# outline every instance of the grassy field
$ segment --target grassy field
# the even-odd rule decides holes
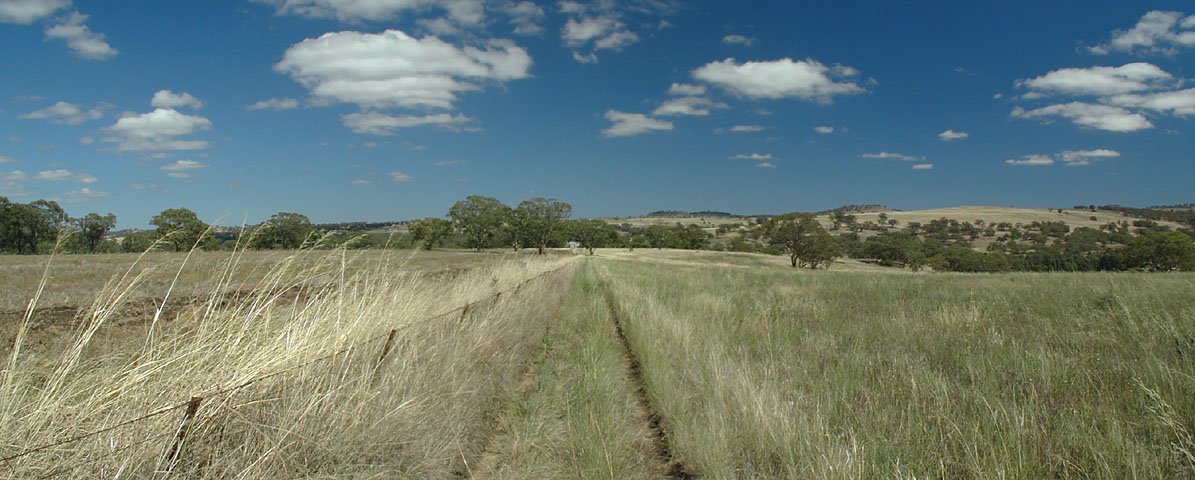
[[[598,263],[596,273],[611,284],[631,347],[642,363],[645,383],[668,432],[674,457],[689,470],[709,478],[1178,478],[1195,476],[1192,437],[1195,427],[1195,275],[888,275],[649,265],[621,260]]]
[[[610,248],[586,259],[564,256],[437,254],[410,259],[405,253],[287,252],[246,259],[231,269],[230,256],[202,258],[178,276],[194,294],[158,319],[120,307],[140,295],[161,300],[163,283],[151,275],[116,281],[74,280],[98,288],[63,298],[84,299],[71,325],[41,332],[19,320],[6,322],[5,366],[0,379],[0,457],[123,422],[197,395],[206,396],[175,462],[168,453],[182,421],[180,409],[0,464],[0,478],[137,478],[170,475],[209,478],[1195,478],[1195,274],[913,274],[842,264],[837,271],[799,271],[767,255]],[[81,263],[61,268],[53,280],[121,273],[129,268]]]
[[[27,345],[31,325],[20,322],[10,340],[0,386],[0,457],[97,431],[104,432],[4,462],[0,475],[7,478],[146,478],[170,474],[194,478],[300,478],[361,477],[454,478],[483,453],[488,428],[522,376],[568,284],[574,258],[514,256],[449,275],[430,275],[411,271],[406,257],[381,254],[352,258],[350,252],[302,251],[262,260],[264,272],[244,273],[228,262],[229,267],[198,266],[218,275],[181,275],[198,291],[208,290],[202,300],[163,310],[161,318],[143,315],[133,325],[114,322],[133,293],[154,285],[152,276],[132,276],[76,298],[90,298],[68,330],[46,345]],[[180,404],[194,396],[204,397],[175,462],[169,452],[182,421]],[[103,430],[170,406],[176,409],[109,430]],[[384,349],[390,332],[396,332],[390,350]],[[236,290],[228,287],[239,282],[249,282]]]

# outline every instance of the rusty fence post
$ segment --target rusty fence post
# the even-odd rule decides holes
[[[397,328],[391,330],[388,335],[387,339],[376,362],[371,380],[371,386],[376,384],[381,366],[391,351],[395,340],[398,329]]]
[[[172,445],[164,459],[165,472],[170,473],[177,463],[186,437],[202,402],[203,397],[197,396],[193,396],[188,403],[179,428]]]
[[[458,324],[463,324],[464,321],[469,311],[470,304],[465,304],[462,310],[460,317],[458,321]]]

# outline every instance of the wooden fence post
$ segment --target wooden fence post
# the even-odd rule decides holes
[[[188,402],[179,428],[172,445],[164,459],[166,473],[170,473],[176,465],[180,455],[185,438],[193,422],[202,401],[204,397],[194,396]]]

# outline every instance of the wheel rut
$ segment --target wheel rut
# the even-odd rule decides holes
[[[646,416],[647,425],[651,433],[653,454],[666,468],[665,472],[666,478],[677,479],[692,479],[697,477],[680,462],[673,454],[669,444],[669,438],[662,418],[657,407],[649,396],[641,362],[631,345],[624,329],[624,318],[611,289],[607,285],[604,290],[605,301],[616,330],[618,342],[626,357],[628,372],[634,391],[636,401]]]

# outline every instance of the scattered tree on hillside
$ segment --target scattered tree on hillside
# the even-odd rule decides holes
[[[569,238],[578,242],[584,248],[588,250],[589,255],[593,255],[595,248],[602,248],[609,245],[618,238],[617,232],[612,225],[602,220],[590,219],[584,219],[568,222],[567,226]]]
[[[56,201],[39,200],[25,204],[11,202],[6,198],[0,196],[0,250],[13,251],[19,254],[37,254],[43,243],[53,241],[69,221],[69,217]]]
[[[479,251],[495,245],[497,238],[508,223],[511,215],[511,209],[495,198],[475,195],[469,197],[465,200],[456,202],[449,212],[454,228],[464,236],[469,247],[474,248]]]
[[[153,217],[151,224],[157,227],[158,236],[174,247],[174,251],[187,251],[198,245],[209,236],[209,225],[201,221],[193,211],[185,208],[168,209]]]
[[[411,222],[409,228],[414,240],[419,243],[420,247],[425,250],[431,250],[446,237],[452,233],[452,222],[439,218],[430,217]]]
[[[286,212],[280,212],[275,214],[267,221],[263,223],[253,237],[253,243],[256,248],[269,249],[295,249],[300,248],[314,231],[314,227],[308,218],[302,214]]]
[[[90,213],[76,221],[84,246],[89,253],[94,253],[106,234],[116,225],[116,216],[110,213],[102,216],[96,213]]]
[[[779,246],[790,258],[791,267],[806,266],[817,268],[823,265],[828,266],[836,258],[842,255],[842,247],[817,221],[814,215],[806,213],[790,213],[771,218],[764,226],[763,234],[771,244]]]
[[[539,254],[543,254],[546,246],[557,236],[561,233],[564,223],[571,214],[572,207],[568,204],[554,199],[537,198],[522,201],[512,212],[510,221],[513,240],[517,248],[521,245],[532,246],[536,247]]]

